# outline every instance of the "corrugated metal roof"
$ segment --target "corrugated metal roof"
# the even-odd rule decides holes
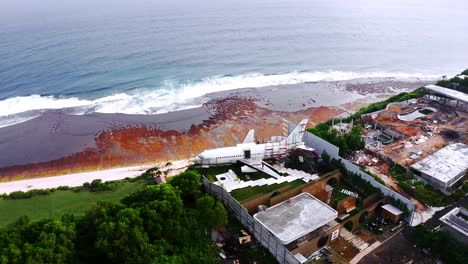
[[[423,87],[425,89],[432,92],[460,101],[466,103],[468,103],[468,94],[455,90],[435,85],[427,85]]]
[[[403,213],[403,211],[402,211],[398,208],[390,204],[387,204],[381,207],[386,210],[395,215],[399,215]]]
[[[447,146],[443,148],[431,155],[412,165],[411,164],[411,168],[419,171],[442,182],[446,183],[448,182],[462,173],[468,168],[468,146],[462,143],[456,143]]]

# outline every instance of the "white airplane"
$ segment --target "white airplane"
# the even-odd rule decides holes
[[[276,172],[272,170],[270,165],[262,160],[264,159],[284,157],[294,150],[300,148],[310,151],[314,151],[313,149],[306,147],[303,141],[303,134],[305,131],[308,119],[303,119],[298,125],[287,137],[275,136],[268,143],[260,144],[255,144],[254,133],[254,129],[250,130],[244,139],[242,143],[232,147],[226,147],[206,150],[204,151],[192,160],[196,164],[206,166],[213,166],[226,164],[239,163],[245,165],[241,167],[241,171],[245,173],[260,171],[268,174],[276,178],[281,177]]]

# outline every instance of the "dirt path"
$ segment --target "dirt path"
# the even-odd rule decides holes
[[[399,193],[409,199],[416,204],[416,211],[422,211],[427,209],[427,206],[426,206],[408,194],[399,186],[394,178],[390,175],[389,171],[389,167],[390,167],[387,163],[381,162],[380,162],[375,166],[366,168],[371,172],[382,179],[385,183],[388,186],[395,191]]]

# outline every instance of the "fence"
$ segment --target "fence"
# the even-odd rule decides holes
[[[280,264],[300,264],[301,262],[295,258],[293,254],[287,249],[268,231],[255,219],[249,215],[248,211],[238,202],[222,187],[214,184],[204,177],[203,176],[202,182],[207,192],[214,196],[224,204],[235,216],[265,248],[267,248]]]
[[[359,167],[347,160],[340,157],[339,154],[339,148],[328,142],[314,135],[309,132],[305,132],[303,141],[307,146],[316,149],[318,154],[321,155],[325,150],[329,155],[331,159],[341,160],[344,165],[348,171],[355,173],[363,179],[367,180],[373,186],[377,188],[381,191],[383,195],[388,197],[392,197],[404,203],[407,207],[410,213],[408,217],[405,219],[410,225],[412,222],[414,213],[416,208],[416,204],[400,194],[392,190],[376,181],[373,177],[364,172],[359,169]],[[296,125],[289,123],[288,128],[289,134],[296,126]]]

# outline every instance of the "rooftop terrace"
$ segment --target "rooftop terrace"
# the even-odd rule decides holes
[[[255,220],[256,219],[285,245],[290,243],[325,225],[336,218],[338,214],[335,210],[308,193],[301,193],[301,194],[267,209],[254,215]]]

